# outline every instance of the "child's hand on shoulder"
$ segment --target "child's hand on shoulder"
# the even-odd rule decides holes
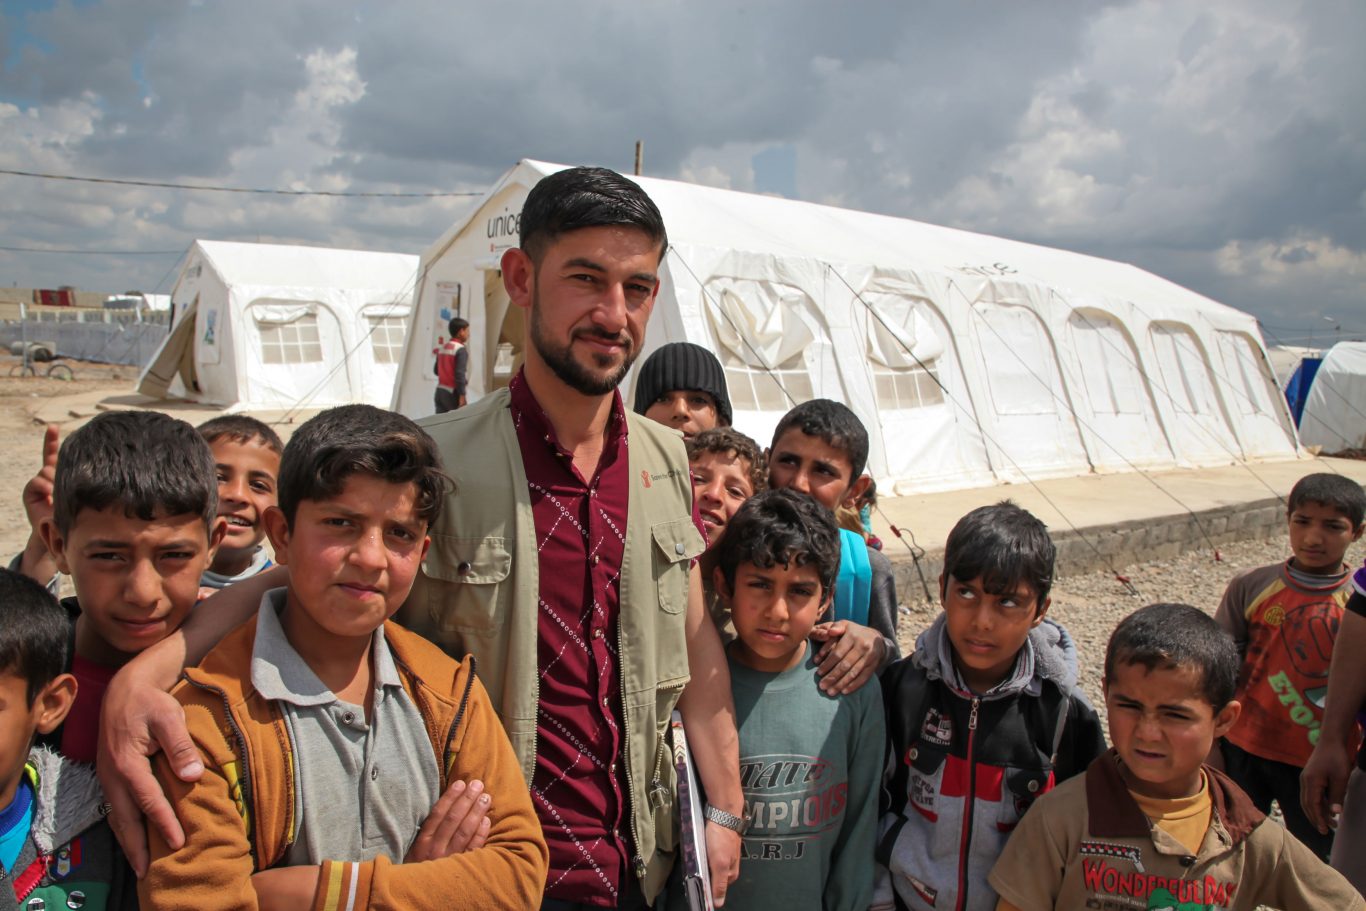
[[[815,641],[823,643],[816,656],[819,685],[822,691],[830,695],[848,695],[858,690],[875,674],[886,654],[886,645],[881,634],[869,627],[845,620],[819,624],[812,629],[810,636]]]

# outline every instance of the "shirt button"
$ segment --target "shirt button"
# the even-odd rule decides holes
[[[463,576],[469,575],[472,569],[471,564],[467,561],[461,561],[457,567],[457,571],[458,575]]]
[[[597,628],[592,631],[592,637],[595,639],[603,639],[603,631],[601,628]]]
[[[379,770],[377,765],[372,767],[370,777],[372,781],[376,780],[379,774]]]
[[[599,564],[600,560],[599,555],[594,554],[591,559],[591,563],[595,566]]]
[[[675,551],[677,555],[683,555],[685,550],[684,546],[681,542],[675,544]]]
[[[592,497],[596,496],[596,492],[597,492],[596,488],[590,488],[588,492],[590,497]]]
[[[353,712],[348,711],[343,714],[342,719],[348,725],[353,723],[355,719],[355,716]]]

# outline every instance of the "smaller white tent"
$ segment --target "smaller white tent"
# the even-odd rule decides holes
[[[1300,437],[1303,444],[1321,446],[1325,454],[1350,449],[1366,449],[1366,342],[1343,342],[1335,345],[1327,352],[1309,389],[1300,425]]]
[[[138,392],[154,397],[181,396],[238,411],[325,407],[358,401],[388,407],[404,343],[418,261],[414,255],[293,246],[205,241],[192,245],[172,292],[172,326],[167,338],[141,374]]]

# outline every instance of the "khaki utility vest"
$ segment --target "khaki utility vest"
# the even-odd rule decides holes
[[[537,747],[539,558],[527,479],[509,407],[509,392],[504,388],[465,408],[421,420],[436,442],[456,487],[431,530],[431,546],[418,579],[397,619],[457,657],[475,654],[481,677],[530,784]],[[618,655],[625,738],[630,829],[636,853],[631,863],[647,898],[653,901],[667,878],[676,841],[676,780],[666,735],[671,712],[689,678],[685,628],[690,563],[706,546],[692,519],[692,492],[686,455],[680,435],[628,411],[629,499],[625,549],[619,581]]]

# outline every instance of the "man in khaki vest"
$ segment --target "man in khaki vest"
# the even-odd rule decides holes
[[[688,466],[681,438],[626,411],[616,387],[638,354],[657,292],[667,238],[657,208],[636,184],[608,170],[579,168],[546,177],[530,194],[523,212],[521,246],[503,255],[503,276],[512,304],[527,310],[526,363],[509,387],[470,407],[425,421],[456,483],[416,587],[398,618],[457,655],[471,654],[523,765],[551,852],[544,908],[649,908],[673,859],[675,781],[663,732],[675,703],[683,710],[709,806],[706,833],[714,895],[719,904],[737,873],[744,810],[730,685],[721,643],[704,610],[694,557],[704,548],[692,511]],[[198,758],[179,719],[157,693],[258,603],[261,591],[282,582],[263,576],[224,595],[113,685],[105,702],[101,770],[117,830],[135,866],[143,859],[140,806],[175,845],[180,827],[146,770],[144,755],[163,747],[183,778],[198,777]]]

